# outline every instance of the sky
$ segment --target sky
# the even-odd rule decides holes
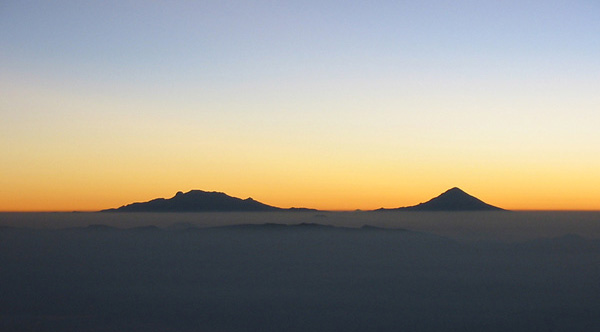
[[[223,192],[281,207],[301,206],[334,210],[348,210],[415,205],[456,186],[487,202],[508,209],[545,210],[600,210],[600,4],[596,1],[199,1],[3,1],[0,9],[0,211],[45,211],[98,210],[195,189]]]

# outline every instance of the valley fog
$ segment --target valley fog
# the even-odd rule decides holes
[[[412,213],[323,212],[289,213],[194,213],[188,214],[130,213],[0,213],[0,331],[415,331],[532,331],[591,331],[600,329],[600,265],[599,214],[590,212]]]
[[[104,225],[121,228],[139,227],[152,225],[161,228],[177,226],[209,227],[248,224],[279,223],[284,224],[314,223],[344,227],[360,227],[366,225],[392,229],[399,228],[430,233],[461,240],[483,240],[520,241],[538,238],[556,237],[568,234],[573,234],[589,238],[600,238],[600,212],[512,211],[502,212],[217,212],[189,213],[57,213],[0,213],[0,226],[21,227],[40,229],[55,229],[75,227],[84,227],[90,225]]]

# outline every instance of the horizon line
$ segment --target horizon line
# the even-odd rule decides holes
[[[207,213],[277,213],[281,212],[288,213],[285,209],[296,208],[302,209],[303,207],[292,207],[288,208],[280,208],[283,210],[269,211],[191,211],[187,212],[165,211],[166,212],[148,211],[130,212],[126,211],[118,213],[159,213],[163,214],[167,213],[178,214]],[[101,210],[6,210],[0,211],[0,213],[106,213]],[[503,209],[504,211],[511,212],[600,212],[600,209]],[[347,210],[325,209],[315,209],[312,211],[297,211],[294,213],[305,213],[328,212],[333,213],[356,212],[374,212],[382,208],[378,208],[374,209],[353,209]],[[473,212],[498,212],[496,211],[483,211],[477,210],[473,211],[465,210],[460,210],[458,211],[396,211],[403,213],[443,213],[464,212],[468,213]],[[397,209],[395,208],[384,208],[387,209]],[[395,211],[387,211],[392,213]]]

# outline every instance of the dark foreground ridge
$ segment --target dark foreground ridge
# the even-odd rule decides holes
[[[271,230],[286,231],[300,231],[304,230],[309,231],[356,231],[367,232],[371,231],[392,232],[407,232],[416,233],[403,228],[386,228],[368,225],[364,225],[360,227],[353,227],[337,226],[325,224],[303,222],[298,224],[262,223],[264,224],[244,224],[219,226],[204,228],[196,228],[202,230],[246,230],[267,231]]]
[[[410,231],[404,228],[386,228],[369,225],[364,225],[360,227],[351,227],[305,222],[296,224],[274,223],[267,222],[260,224],[238,224],[219,226],[213,226],[203,227],[188,223],[175,223],[165,227],[160,227],[153,225],[140,226],[127,228],[123,228],[101,224],[92,224],[80,227],[71,227],[57,230],[59,231],[86,232],[125,232],[129,233],[168,232],[200,232],[245,230],[248,231],[286,231],[293,232],[305,230],[310,231],[359,231],[366,232],[370,231],[393,232],[409,232],[417,234],[418,232]],[[13,231],[15,232],[27,230],[26,228],[6,227],[5,231]]]
[[[259,212],[270,211],[286,211],[283,209],[272,206],[256,201],[251,198],[244,199],[236,198],[220,192],[208,192],[200,190],[192,190],[186,193],[179,192],[173,197],[169,199],[159,198],[146,202],[137,202],[114,209],[103,210],[102,212],[229,212],[251,212],[255,211]]]
[[[375,211],[505,211],[504,209],[488,204],[456,187],[450,189],[438,196],[426,202],[413,206],[390,209],[386,209],[382,208]]]

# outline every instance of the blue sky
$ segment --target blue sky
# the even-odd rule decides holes
[[[4,1],[0,6],[0,104],[5,169],[3,183],[9,187],[24,187],[23,176],[38,178],[27,185],[41,187],[37,196],[10,204],[23,207],[45,199],[60,185],[46,179],[65,176],[60,169],[84,170],[63,191],[75,197],[81,193],[74,182],[99,176],[89,184],[121,183],[132,170],[157,164],[136,182],[129,183],[130,193],[115,200],[187,189],[180,186],[218,190],[279,200],[280,205],[325,202],[324,207],[349,208],[349,204],[412,204],[402,193],[420,188],[431,193],[462,183],[516,206],[524,199],[505,196],[526,186],[531,208],[552,208],[564,197],[542,195],[553,181],[565,187],[569,201],[576,201],[581,191],[597,199],[600,176],[593,170],[600,166],[600,137],[597,130],[600,117],[600,4],[592,1],[469,1],[368,2],[328,1],[279,2],[211,1],[116,1],[88,2],[64,1]],[[56,171],[22,173],[22,164],[56,166]],[[272,184],[284,184],[285,194],[257,184],[257,176]],[[331,197],[338,192],[373,192],[373,196]],[[177,161],[167,167],[155,154]],[[109,198],[91,196],[83,205]],[[106,185],[96,190],[107,193],[117,188]],[[325,191],[321,198],[308,198],[314,191]],[[162,179],[151,190],[147,179]],[[583,202],[581,208],[600,208],[597,204]],[[176,179],[166,173],[191,174]],[[357,185],[342,184],[360,178]],[[304,180],[285,182],[297,176]]]

